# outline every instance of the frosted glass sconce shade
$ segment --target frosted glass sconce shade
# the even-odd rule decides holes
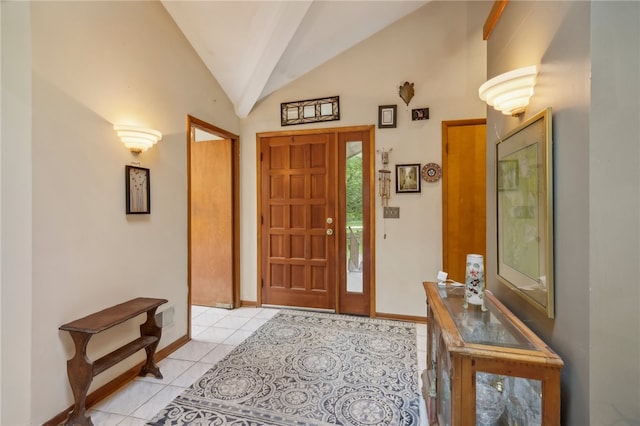
[[[158,142],[162,137],[162,133],[156,130],[134,126],[126,125],[114,125],[114,129],[124,144],[131,152],[138,153],[144,152]]]
[[[489,105],[506,115],[518,115],[523,113],[533,93],[537,78],[538,68],[534,65],[507,72],[497,76],[489,80],[480,86],[479,91],[479,97]]]

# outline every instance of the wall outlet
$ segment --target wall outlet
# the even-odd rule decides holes
[[[383,212],[383,218],[399,218],[400,213],[399,212],[399,207],[384,207]]]

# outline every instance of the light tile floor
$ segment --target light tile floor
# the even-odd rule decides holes
[[[165,359],[158,363],[164,378],[160,380],[151,377],[137,378],[91,408],[88,412],[92,419],[94,426],[143,426],[163,408],[264,323],[278,312],[278,309],[255,308],[242,308],[230,310],[197,306],[192,306],[192,340]],[[426,325],[417,324],[417,347],[418,371],[423,371],[426,367]],[[421,426],[426,425],[424,400],[420,398]]]

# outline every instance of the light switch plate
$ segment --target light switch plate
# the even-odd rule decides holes
[[[384,207],[383,214],[383,218],[399,218],[399,207]]]

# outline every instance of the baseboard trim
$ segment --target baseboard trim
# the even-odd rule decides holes
[[[387,313],[376,312],[375,318],[386,319],[398,320],[411,322],[422,323],[427,323],[427,317],[415,316],[403,315]]]
[[[110,395],[123,386],[138,377],[140,370],[145,363],[144,360],[86,396],[86,408],[89,408]],[[190,341],[189,335],[186,335],[179,338],[162,349],[156,352],[155,357],[156,363],[162,360]],[[61,412],[54,417],[44,423],[43,426],[54,426],[62,424],[67,418],[70,412],[73,408],[73,404],[65,410]]]
[[[259,304],[255,301],[251,301],[241,300],[240,303],[240,307],[257,307],[258,305]]]

